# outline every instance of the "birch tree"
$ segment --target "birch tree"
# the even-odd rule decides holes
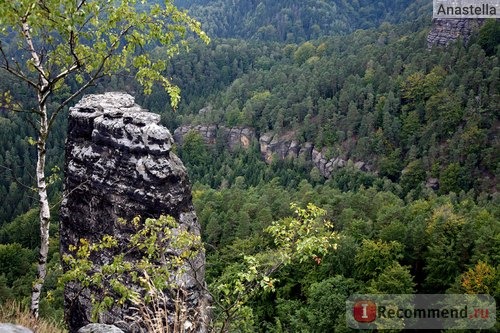
[[[36,190],[39,198],[41,240],[37,276],[33,284],[31,300],[31,311],[34,317],[38,317],[39,304],[42,287],[46,276],[46,266],[49,243],[49,228],[51,215],[47,193],[46,166],[47,138],[58,114],[83,92],[101,78],[128,70],[133,73],[146,92],[150,93],[156,81],[169,93],[173,109],[179,103],[180,91],[164,73],[170,58],[186,46],[187,34],[193,34],[208,43],[208,38],[201,29],[201,24],[174,6],[173,0],[153,1],[139,0],[17,0],[0,2],[0,67],[4,76],[8,75],[28,85],[36,99],[32,104],[36,106],[29,109],[23,108],[23,101],[12,100],[8,91],[1,92],[1,96],[7,97],[10,106],[17,111],[27,112],[34,115],[32,123],[37,135],[35,142],[37,152],[36,171]],[[67,91],[69,82],[77,83],[63,101],[54,99],[57,92],[63,88]],[[164,54],[163,59],[153,59],[147,51],[160,46]]]

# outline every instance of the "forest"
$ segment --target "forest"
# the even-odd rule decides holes
[[[206,145],[200,135],[192,131],[175,150],[188,169],[207,259],[207,282],[214,295],[224,300],[224,293],[217,287],[234,280],[246,269],[246,257],[261,258],[277,247],[268,231],[275,221],[285,220],[310,204],[324,211],[320,219],[330,221],[337,236],[336,245],[322,255],[292,261],[272,274],[273,289],[253,289],[233,319],[230,332],[350,332],[345,319],[345,300],[354,293],[489,294],[500,304],[500,200],[497,180],[500,170],[499,120],[500,100],[500,21],[488,19],[467,44],[457,41],[446,47],[427,48],[426,38],[432,24],[432,4],[427,1],[320,1],[180,0],[175,3],[202,22],[202,28],[212,39],[209,45],[193,40],[189,51],[169,60],[167,73],[181,90],[181,100],[177,111],[169,107],[170,96],[156,85],[150,95],[144,94],[138,84],[119,75],[100,80],[87,93],[122,90],[134,94],[138,104],[158,114],[172,133],[181,125],[212,124],[252,128],[256,133],[290,134],[300,143],[309,142],[323,149],[329,157],[341,157],[349,162],[326,179],[308,160],[276,159],[266,164],[257,141],[245,149],[228,150],[224,144]],[[27,305],[36,269],[39,235],[37,199],[33,191],[36,153],[31,141],[35,134],[26,123],[26,116],[1,108],[0,113],[0,305],[14,299]],[[60,257],[58,247],[58,209],[61,199],[67,108],[55,123],[48,143],[47,156],[52,219],[47,280],[40,309],[42,316],[62,323],[63,312]],[[23,85],[3,73],[0,88],[28,101],[35,96]],[[352,161],[366,161],[373,170],[364,172],[354,167]],[[158,45],[150,53],[160,60],[168,51]],[[59,91],[52,103],[56,104],[70,92]],[[215,308],[216,319],[224,314]],[[500,330],[499,323],[490,331]]]

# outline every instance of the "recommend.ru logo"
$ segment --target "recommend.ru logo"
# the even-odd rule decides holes
[[[496,303],[493,297],[488,295],[442,294],[357,294],[351,296],[346,302],[346,320],[349,327],[357,329],[490,329],[496,324]]]

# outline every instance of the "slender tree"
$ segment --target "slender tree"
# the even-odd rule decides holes
[[[41,291],[45,278],[49,239],[50,210],[47,194],[47,181],[45,175],[47,138],[58,114],[85,90],[101,78],[128,70],[132,71],[147,93],[151,92],[154,83],[159,82],[170,95],[172,107],[176,107],[180,98],[180,91],[164,74],[168,60],[186,44],[186,33],[192,33],[208,43],[208,38],[201,29],[201,24],[173,5],[173,0],[152,1],[124,0],[19,0],[0,2],[0,67],[4,73],[28,85],[36,98],[31,109],[23,108],[23,101],[8,100],[14,109],[35,115],[33,124],[37,135],[36,189],[39,197],[41,239],[37,277],[33,285],[31,301],[31,313],[37,318]],[[165,53],[163,59],[154,59],[147,51],[159,47]],[[62,100],[53,98],[63,87],[71,92]],[[1,96],[8,97],[14,95],[4,91]]]

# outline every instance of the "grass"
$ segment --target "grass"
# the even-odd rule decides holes
[[[20,325],[30,329],[34,332],[39,333],[67,333],[67,331],[60,328],[53,322],[49,320],[43,319],[36,320],[31,317],[29,310],[18,302],[12,301],[8,301],[5,303],[0,305],[0,322],[5,323],[10,323]]]

